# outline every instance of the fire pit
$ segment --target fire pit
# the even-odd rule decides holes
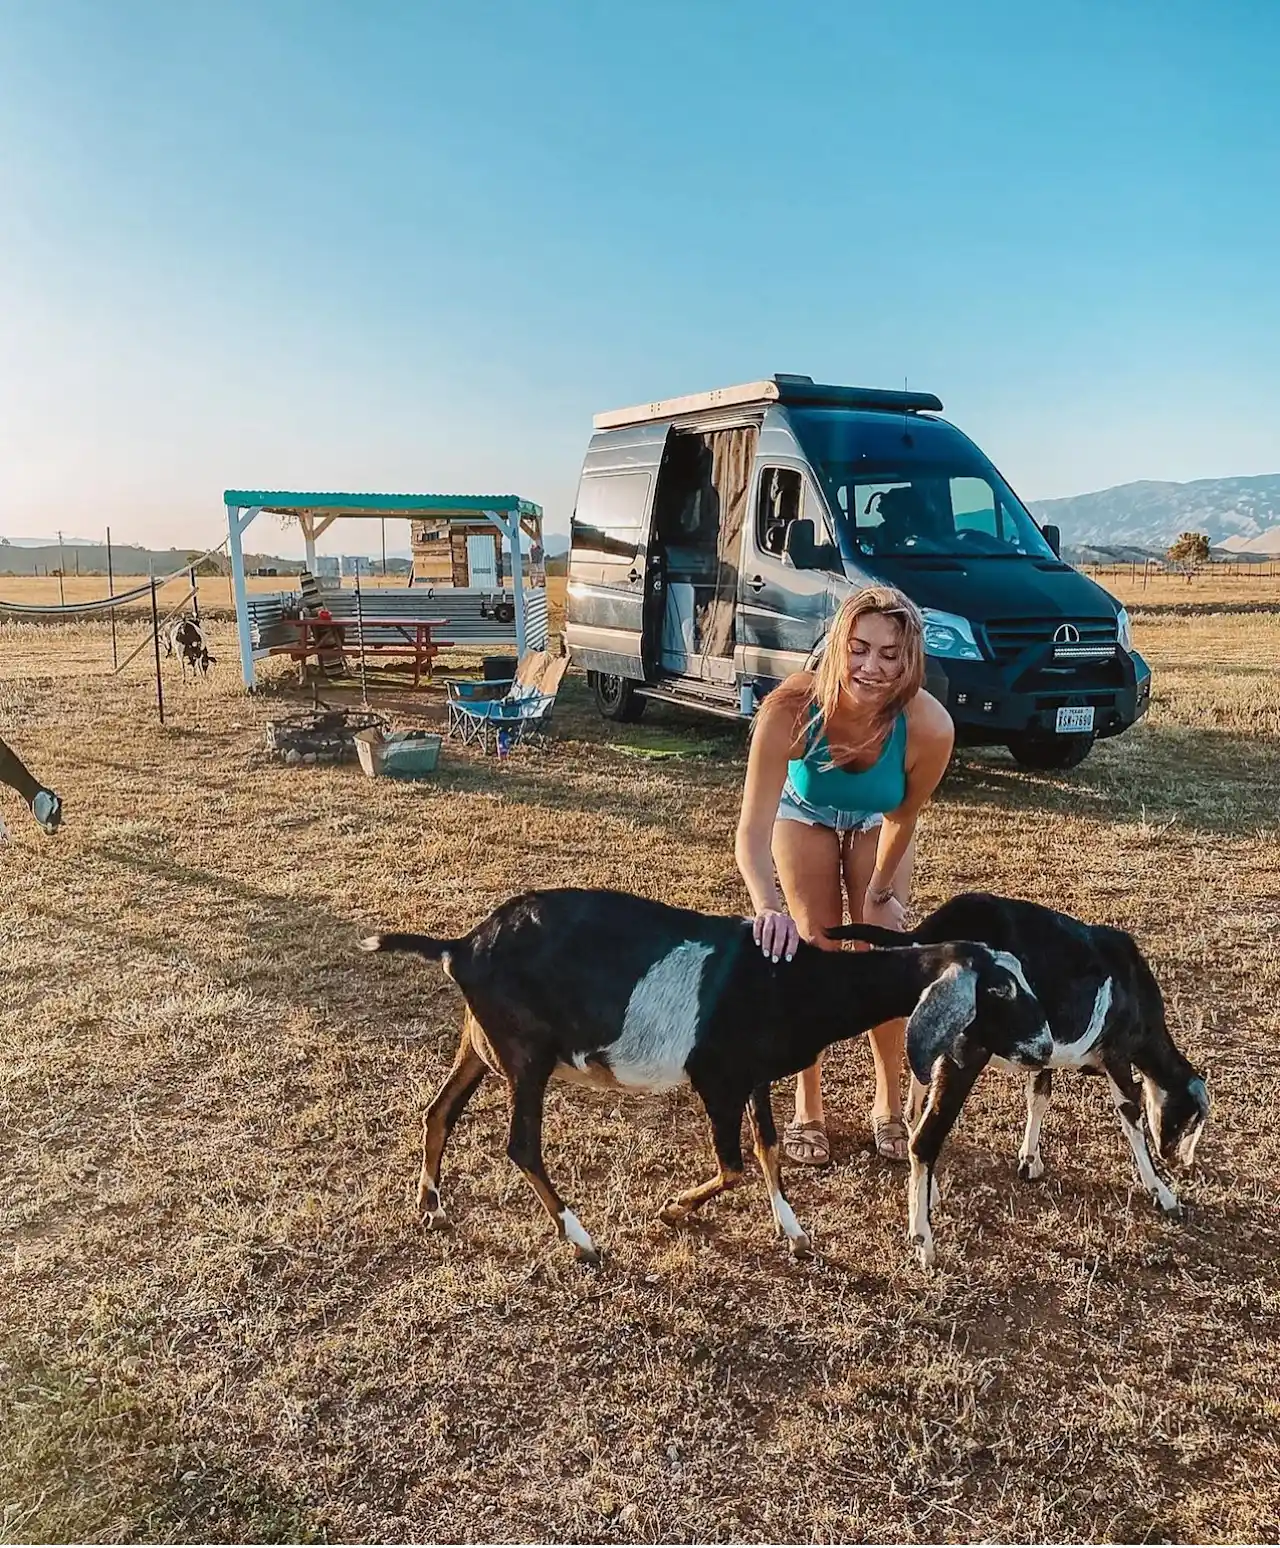
[[[390,728],[386,718],[374,712],[361,710],[332,709],[293,715],[268,722],[266,734],[267,749],[289,765],[325,763],[355,762],[358,757],[356,736],[364,730],[377,729],[384,733]]]

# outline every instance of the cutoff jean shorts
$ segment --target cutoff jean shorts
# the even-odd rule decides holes
[[[785,784],[775,819],[800,822],[808,826],[829,828],[841,836],[869,831],[880,825],[883,819],[880,813],[843,810],[812,804],[797,794],[789,778]]]

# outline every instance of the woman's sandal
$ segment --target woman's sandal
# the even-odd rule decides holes
[[[829,1140],[823,1123],[794,1121],[785,1127],[782,1137],[782,1153],[787,1161],[795,1165],[822,1167],[829,1165],[831,1160]]]
[[[885,1160],[898,1164],[906,1163],[909,1158],[908,1148],[909,1132],[903,1118],[874,1116],[871,1118],[875,1151],[878,1156]]]

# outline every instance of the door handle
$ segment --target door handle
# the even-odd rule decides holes
[[[747,584],[754,592],[758,593],[764,589],[766,582],[763,576],[757,574],[749,578]]]
[[[637,568],[633,566],[628,575],[629,582],[636,585],[642,578],[642,572]]]

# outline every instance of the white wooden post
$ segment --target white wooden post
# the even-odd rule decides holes
[[[508,518],[507,525],[511,545],[513,601],[514,605],[517,658],[523,658],[526,650],[526,609],[523,585],[521,546],[521,531],[518,507],[513,516]]]
[[[238,639],[244,685],[251,690],[255,685],[251,628],[247,602],[247,589],[241,540],[243,532],[260,511],[259,506],[243,509],[228,504],[227,509],[230,556],[236,613]]]
[[[303,515],[301,522],[304,537],[306,562],[308,571],[314,576],[316,572],[316,549],[315,545],[316,535],[313,519]]]

